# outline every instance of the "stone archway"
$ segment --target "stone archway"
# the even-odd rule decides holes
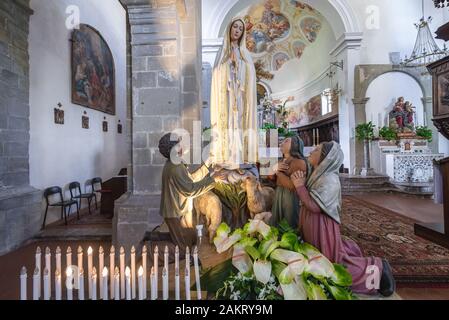
[[[409,76],[417,82],[423,92],[423,96],[422,100],[425,112],[427,117],[426,120],[428,124],[432,124],[432,81],[429,76],[423,75],[422,70],[418,69],[414,69],[400,68],[396,66],[384,64],[386,65],[358,65],[355,69],[354,97],[353,101],[355,108],[355,125],[367,122],[366,112],[365,111],[367,103],[371,97],[367,97],[367,92],[369,87],[376,79],[385,74],[397,72],[405,74]],[[363,147],[362,143],[356,142],[356,164],[357,168],[363,167]],[[438,146],[438,132],[433,125],[431,127],[434,132],[434,139],[431,145],[432,149]]]

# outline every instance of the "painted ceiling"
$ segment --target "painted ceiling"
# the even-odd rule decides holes
[[[265,0],[251,6],[239,13],[239,16],[244,17],[247,29],[247,47],[252,54],[255,62],[261,62],[266,70],[274,72],[281,70],[285,63],[292,59],[300,59],[307,47],[314,43],[319,36],[323,26],[324,17],[316,10],[310,6],[296,0]]]

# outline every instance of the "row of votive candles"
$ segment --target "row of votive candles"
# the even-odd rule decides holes
[[[93,248],[89,247],[87,253],[88,272],[86,276],[83,267],[83,248],[79,246],[77,254],[77,266],[72,265],[72,249],[68,247],[66,253],[66,266],[65,270],[66,280],[66,300],[73,300],[73,293],[74,289],[78,291],[78,300],[85,300],[85,280],[87,275],[88,291],[89,300],[105,299],[118,300],[124,299],[129,300],[146,300],[148,291],[147,280],[147,246],[142,247],[142,264],[136,273],[136,250],[134,245],[131,249],[131,267],[125,265],[125,251],[123,247],[120,248],[120,259],[119,266],[115,266],[115,249],[112,245],[109,255],[109,268],[105,265],[104,258],[105,254],[103,248],[99,248],[98,256],[100,276],[98,274],[93,262]],[[42,253],[40,247],[37,247],[35,258],[35,267],[33,275],[33,300],[52,300],[52,285],[51,250],[47,247],[45,251],[45,266],[42,274]],[[157,245],[154,250],[153,263],[150,276],[150,300],[157,300],[159,296],[158,288],[159,278],[158,262],[159,258],[159,251]],[[55,253],[56,265],[54,275],[55,300],[62,300],[62,275],[61,250],[58,246]],[[162,271],[162,300],[169,300],[169,249],[165,246],[164,257],[164,267]],[[185,300],[191,300],[190,283],[190,249],[186,248],[184,285],[185,289]],[[175,300],[181,300],[179,252],[179,247],[175,249]],[[198,249],[196,246],[193,253],[197,299],[202,300],[198,256]],[[27,300],[27,269],[23,267],[20,274],[20,300]],[[97,296],[97,284],[99,288],[99,296]],[[41,286],[43,282],[43,297]]]

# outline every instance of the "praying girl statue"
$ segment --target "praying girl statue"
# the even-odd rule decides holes
[[[252,58],[246,46],[246,27],[243,19],[233,19],[226,30],[221,55],[213,71],[211,94],[211,119],[212,131],[211,154],[215,164],[226,170],[251,170],[258,161],[258,130],[256,76],[256,72]]]

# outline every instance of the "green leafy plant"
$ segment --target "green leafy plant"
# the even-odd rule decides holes
[[[376,126],[371,122],[368,123],[360,124],[356,127],[356,138],[360,141],[366,141],[373,140],[374,138],[374,130]]]
[[[425,139],[429,142],[432,142],[433,138],[433,135],[432,130],[425,126],[420,126],[416,128],[416,133],[418,137],[421,137]]]
[[[262,128],[262,130],[275,130],[278,128],[274,125],[269,123],[265,123]]]
[[[385,140],[390,141],[397,140],[397,135],[396,131],[389,127],[384,127],[379,130],[379,137]]]
[[[246,207],[247,203],[247,196],[246,191],[242,188],[241,184],[234,184],[216,183],[213,191],[220,199],[223,204],[229,208],[232,212],[233,224],[237,226],[239,217],[245,214]]]
[[[224,223],[219,228],[214,242],[218,253],[223,253],[233,248],[233,258],[206,271],[201,278],[201,283],[205,283],[205,288],[209,293],[214,294],[216,299],[247,300],[277,300],[281,299],[290,300],[316,300],[320,299],[351,300],[355,298],[350,288],[352,284],[352,276],[345,267],[331,262],[314,247],[306,243],[302,243],[297,235],[285,222],[281,222],[280,228],[271,227],[259,220],[251,220],[243,228],[232,231],[230,227]]]

